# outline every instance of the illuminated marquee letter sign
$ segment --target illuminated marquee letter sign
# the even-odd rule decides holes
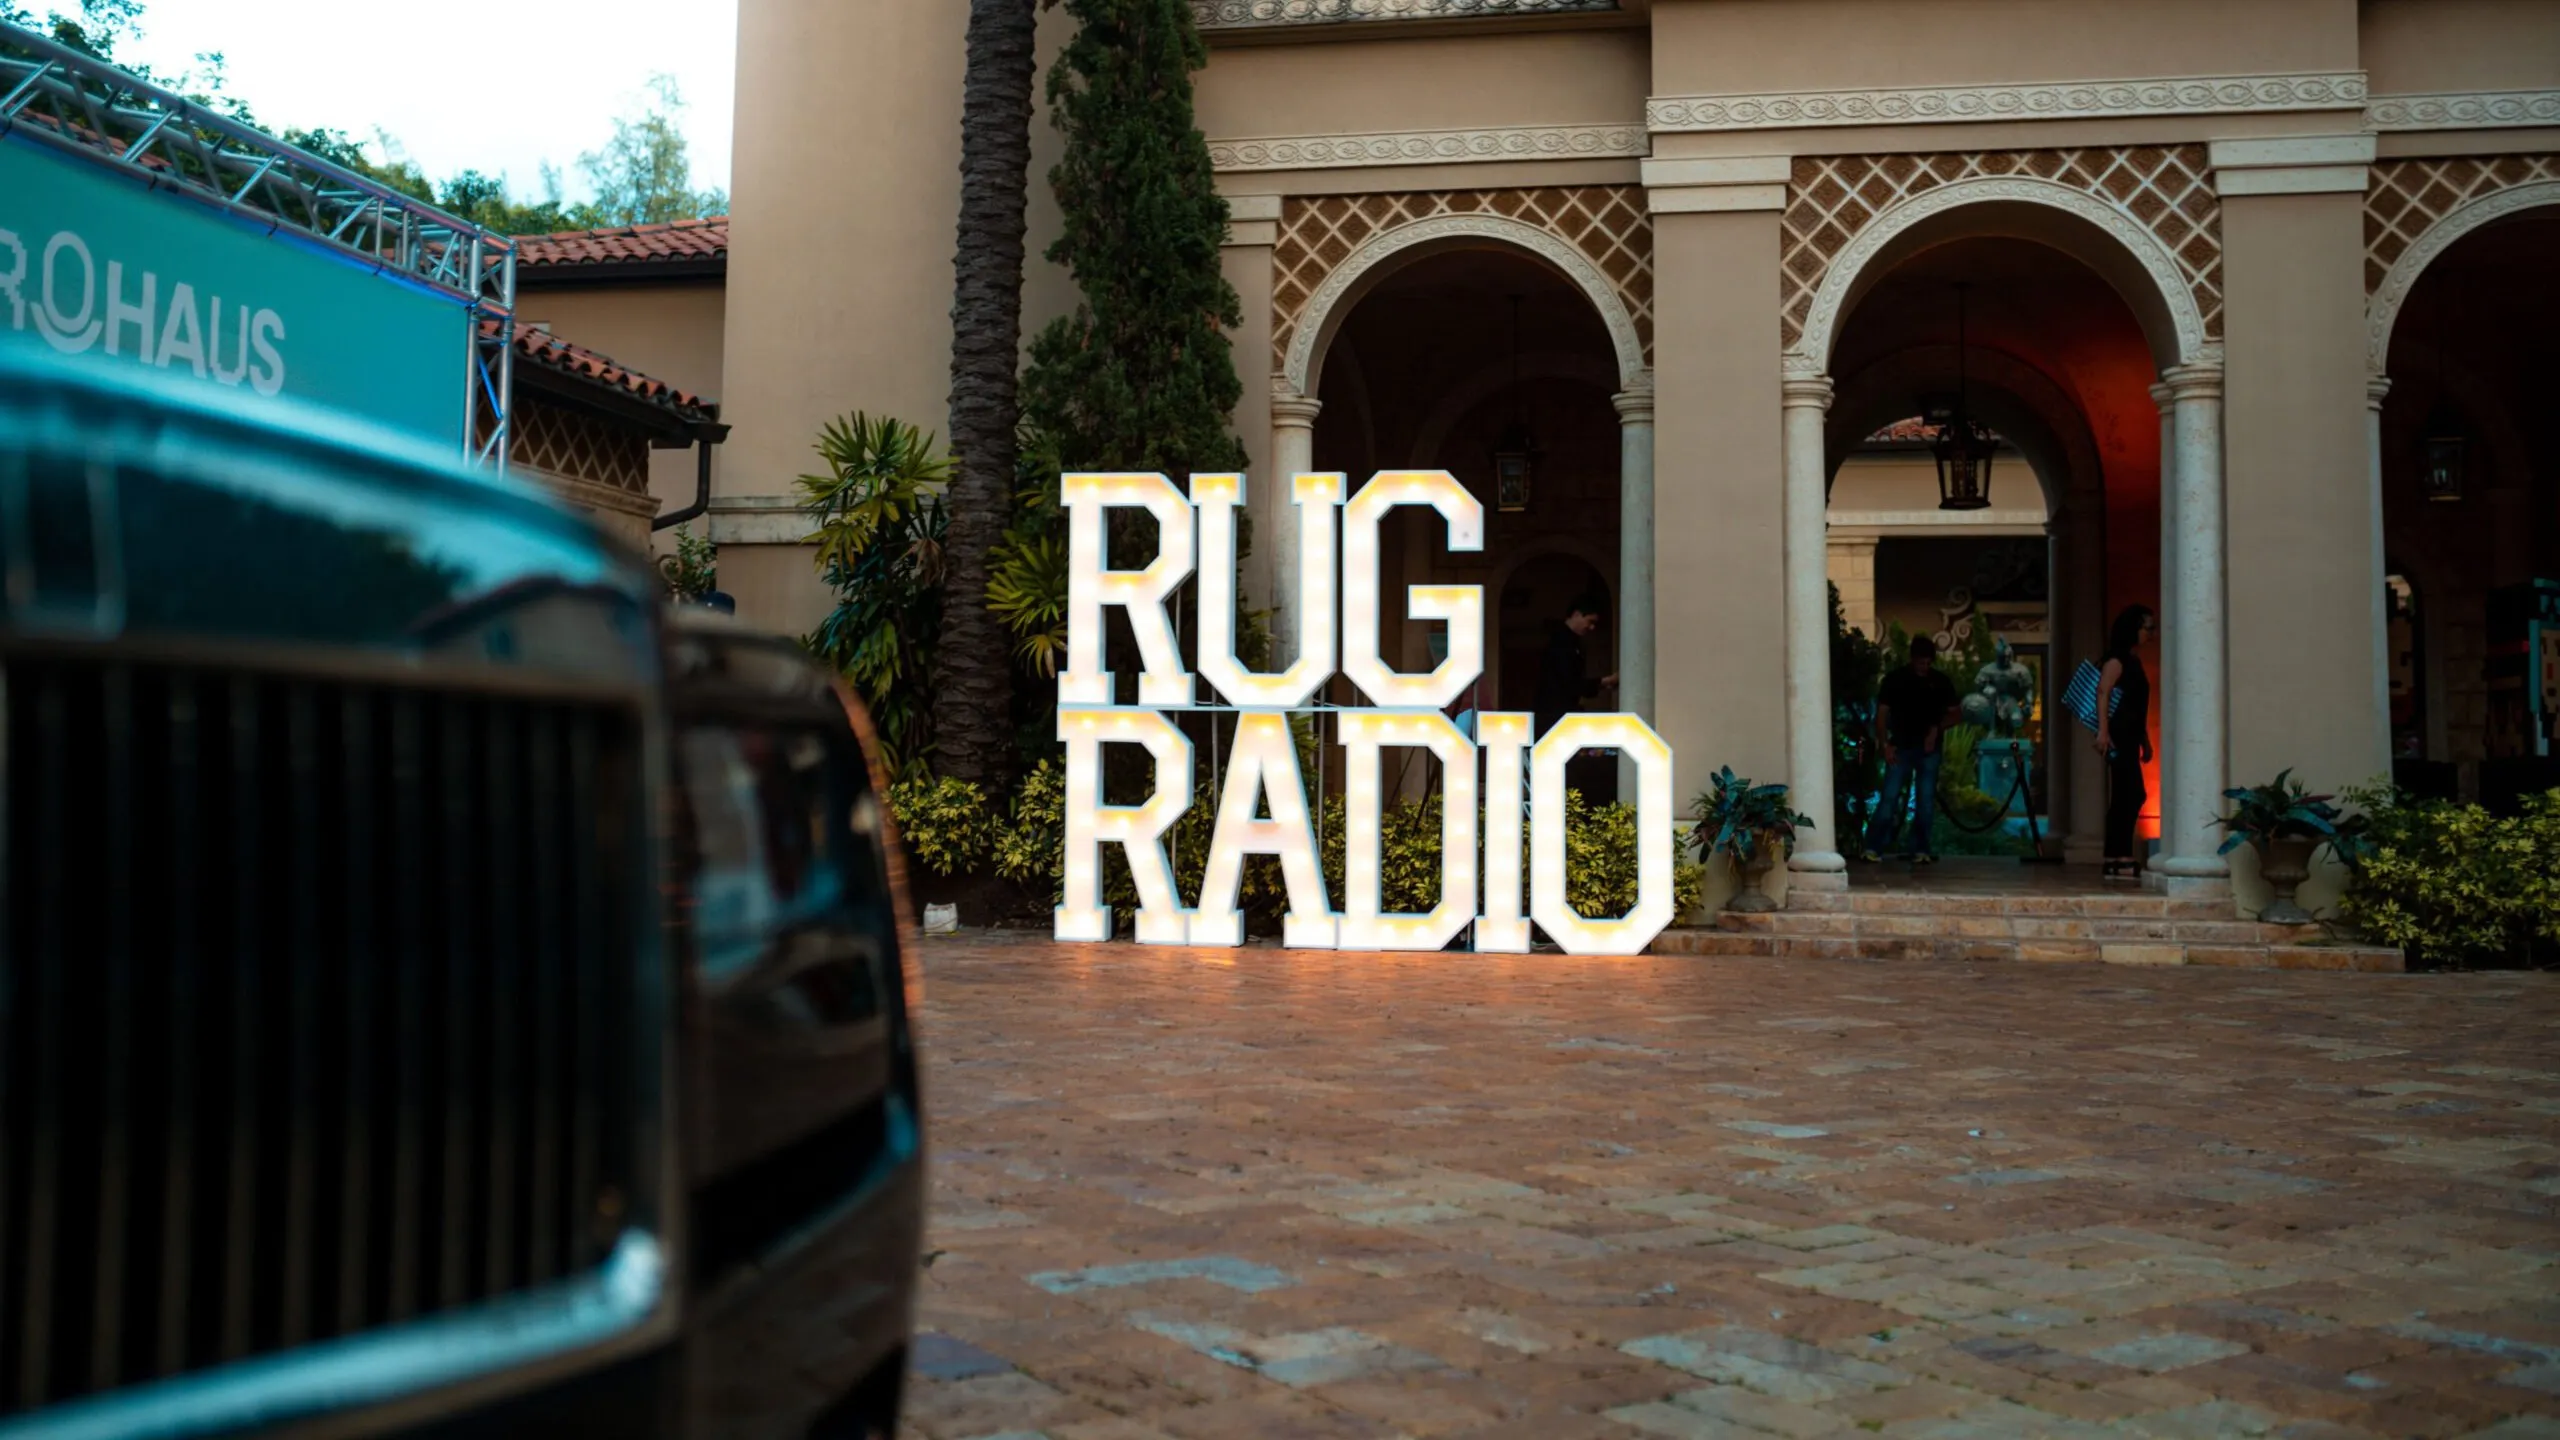
[[[1484,609],[1481,586],[1411,585],[1402,598],[1407,617],[1447,625],[1446,657],[1428,673],[1399,672],[1380,653],[1379,525],[1399,505],[1436,509],[1452,551],[1483,548],[1483,505],[1447,471],[1382,470],[1348,499],[1342,474],[1290,476],[1285,522],[1298,526],[1299,574],[1274,576],[1298,625],[1301,652],[1277,675],[1248,669],[1236,654],[1236,512],[1247,496],[1243,474],[1191,475],[1188,496],[1161,473],[1074,473],[1062,477],[1070,560],[1067,663],[1060,675],[1059,739],[1066,745],[1064,900],[1054,914],[1057,939],[1095,942],[1111,937],[1113,916],[1102,896],[1104,844],[1122,846],[1138,895],[1138,942],[1236,947],[1244,938],[1237,900],[1245,856],[1277,857],[1288,895],[1283,940],[1290,947],[1437,951],[1469,931],[1476,951],[1527,952],[1532,920],[1570,954],[1639,954],[1672,919],[1674,853],[1671,748],[1635,714],[1572,714],[1538,737],[1528,714],[1481,713],[1472,739],[1443,712],[1482,672]],[[1584,918],[1566,902],[1564,767],[1577,754],[1593,748],[1619,751],[1637,776],[1639,898],[1624,917]],[[1443,777],[1441,901],[1427,914],[1383,913],[1380,891],[1384,749],[1427,750]],[[1310,707],[1338,660],[1371,707],[1333,711],[1344,757],[1346,894],[1327,896],[1290,712]],[[1197,908],[1182,909],[1165,840],[1195,799],[1192,742],[1167,711],[1214,711],[1234,718]],[[1109,567],[1107,511],[1145,509],[1156,523],[1155,559],[1138,571]],[[1108,742],[1144,747],[1152,786],[1140,804],[1104,804],[1102,754]],[[1106,605],[1123,608],[1138,648],[1137,706],[1118,705],[1115,677],[1103,668]],[[1198,676],[1185,669],[1168,601],[1196,569],[1199,581]],[[1202,679],[1218,701],[1198,698]]]

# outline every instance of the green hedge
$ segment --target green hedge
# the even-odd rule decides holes
[[[947,877],[988,871],[1056,901],[1062,897],[1065,787],[1062,766],[1044,759],[1027,774],[1002,809],[990,804],[978,786],[957,780],[911,779],[891,787],[890,806],[909,851],[930,873]],[[1593,919],[1623,914],[1635,903],[1638,878],[1637,815],[1624,803],[1592,808],[1580,794],[1568,791],[1566,816],[1567,898],[1577,912]],[[1381,813],[1381,907],[1389,913],[1425,913],[1437,903],[1440,889],[1441,821],[1439,797],[1389,806]],[[1194,804],[1168,838],[1182,903],[1196,905],[1215,819],[1210,806]],[[1254,855],[1244,865],[1238,903],[1253,933],[1276,933],[1287,899],[1277,859]],[[1340,798],[1327,798],[1321,812],[1319,855],[1329,894],[1337,904],[1344,891],[1344,809]],[[1105,847],[1104,900],[1121,911],[1134,909],[1137,897],[1119,848]],[[1677,916],[1694,910],[1703,892],[1704,867],[1683,858],[1675,835],[1674,896]]]
[[[2339,903],[2342,916],[2368,939],[2404,948],[2414,963],[2450,968],[2551,962],[2560,948],[2560,789],[2532,798],[2518,816],[2499,819],[2477,804],[2423,800],[2387,788],[2347,792],[2347,800],[2362,811],[2341,848],[2353,881]]]

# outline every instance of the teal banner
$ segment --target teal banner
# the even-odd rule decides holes
[[[138,176],[20,135],[0,136],[0,345],[109,357],[249,396],[286,397],[331,408],[462,451],[470,370],[470,313],[463,299],[366,265],[360,258],[289,231],[274,229],[166,189],[152,191]]]

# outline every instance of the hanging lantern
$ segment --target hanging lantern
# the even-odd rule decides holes
[[[1933,396],[1923,399],[1923,414],[1936,431],[1930,448],[1936,463],[1942,510],[1965,511],[1990,507],[1990,471],[1997,438],[1970,416],[1967,401],[1965,282],[1957,285],[1959,386],[1953,397]]]
[[[1939,420],[1938,435],[1930,448],[1936,463],[1941,509],[1952,511],[1980,510],[1990,507],[1990,476],[1997,439],[1987,430],[1959,411]]]
[[[2467,437],[2459,414],[2448,401],[2445,355],[2447,337],[2462,333],[2455,286],[2460,272],[2451,271],[2437,284],[2434,321],[2435,400],[2421,434],[2419,479],[2422,493],[2428,502],[2459,503],[2465,496]]]
[[[2439,399],[2427,415],[2427,428],[2419,431],[2417,478],[2418,494],[2446,505],[2459,505],[2463,497],[2463,461],[2471,438],[2463,433],[2463,415]],[[2437,387],[2442,393],[2442,364],[2437,364]]]
[[[2439,406],[2430,419],[2421,442],[2420,484],[2425,498],[2431,502],[2457,503],[2464,499],[2467,439],[2458,416],[2447,407]]]
[[[1537,456],[1532,437],[1523,425],[1515,422],[1506,429],[1498,440],[1493,455],[1497,508],[1503,511],[1523,511],[1529,507],[1532,480]]]
[[[1510,390],[1512,414],[1509,423],[1497,439],[1492,456],[1497,510],[1503,511],[1525,511],[1530,505],[1533,476],[1539,452],[1520,411],[1519,344],[1519,307],[1522,296],[1510,295],[1512,314],[1512,373]]]

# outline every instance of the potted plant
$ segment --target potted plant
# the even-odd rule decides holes
[[[2331,803],[2333,796],[2309,794],[2301,783],[2291,779],[2289,767],[2267,785],[2227,789],[2224,797],[2233,802],[2232,811],[2216,821],[2230,832],[2217,853],[2226,854],[2246,843],[2257,852],[2261,875],[2273,889],[2273,898],[2258,918],[2267,923],[2298,925],[2313,923],[2314,917],[2295,902],[2296,888],[2308,877],[2310,861],[2321,845],[2340,846],[2347,821]]]
[[[1766,877],[1791,846],[1798,827],[1813,825],[1812,818],[1790,809],[1788,785],[1754,785],[1749,779],[1737,778],[1729,767],[1722,767],[1713,778],[1712,788],[1693,802],[1701,821],[1690,836],[1703,861],[1719,853],[1730,855],[1741,879],[1741,887],[1725,908],[1746,914],[1776,910],[1777,903],[1764,889]]]

